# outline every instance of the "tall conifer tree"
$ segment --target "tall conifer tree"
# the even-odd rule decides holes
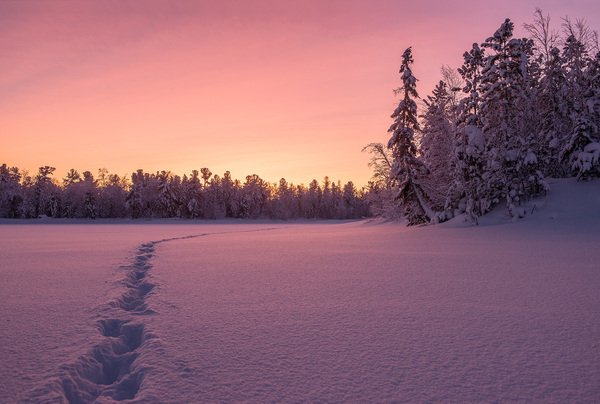
[[[417,79],[413,75],[410,66],[413,62],[411,46],[403,52],[400,70],[402,85],[396,92],[404,96],[391,116],[394,121],[388,131],[392,135],[387,146],[392,150],[393,162],[390,177],[395,189],[395,199],[398,203],[403,215],[408,221],[409,225],[419,224],[435,220],[436,213],[432,208],[429,193],[422,181],[427,176],[427,170],[424,164],[417,157],[417,148],[415,144],[415,133],[420,130],[417,118],[417,103],[413,100],[419,97],[416,88]]]

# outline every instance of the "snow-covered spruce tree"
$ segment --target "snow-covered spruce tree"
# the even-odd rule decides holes
[[[407,220],[409,225],[414,225],[434,221],[436,217],[435,207],[430,196],[431,191],[423,184],[423,180],[427,175],[427,170],[422,161],[417,158],[417,148],[415,144],[415,132],[419,131],[419,124],[417,118],[417,105],[413,98],[419,98],[416,89],[416,79],[413,75],[410,66],[413,62],[411,47],[405,50],[402,56],[402,62],[400,72],[403,85],[396,92],[404,95],[391,117],[394,121],[387,132],[392,134],[387,146],[392,150],[393,162],[390,175],[395,194],[394,198],[398,203],[403,215]]]
[[[208,199],[211,203],[210,210],[209,208],[210,219],[220,219],[225,217],[225,204],[222,191],[221,184],[221,179],[219,175],[215,174],[211,178],[207,189],[205,190],[208,194]]]
[[[158,188],[158,196],[160,217],[173,217],[177,215],[179,203],[178,193],[180,181],[179,177],[175,176],[169,171],[164,171],[164,170],[157,174]]]
[[[95,181],[92,173],[88,171],[83,172],[82,190],[84,191],[83,204],[83,211],[81,215],[82,217],[91,219],[95,219],[97,215],[97,205],[98,193],[97,182]]]
[[[125,198],[127,186],[126,177],[120,178],[116,173],[107,175],[103,185],[100,189],[100,197],[98,205],[99,216],[105,218],[109,218],[126,217]]]
[[[343,190],[342,207],[343,205],[344,216],[340,219],[348,219],[361,216],[357,214],[360,209],[358,199],[356,196],[357,191],[353,183],[350,181],[344,185]]]
[[[571,120],[568,108],[568,98],[566,94],[566,77],[563,65],[563,59],[557,46],[560,40],[559,34],[550,28],[550,15],[544,15],[540,8],[536,8],[533,23],[525,23],[523,26],[534,42],[533,57],[540,67],[539,82],[535,92],[533,104],[537,112],[536,121],[540,128],[537,136],[540,147],[537,156],[540,169],[544,176],[557,178],[566,176],[567,172],[566,166],[559,161],[559,153],[564,147],[568,135],[571,131]]]
[[[586,71],[589,79],[589,89],[585,99],[589,118],[595,130],[590,137],[590,141],[579,154],[573,168],[578,171],[577,178],[600,177],[600,51],[597,51],[595,58],[589,60],[588,66]]]
[[[225,217],[229,217],[231,218],[239,216],[239,208],[241,196],[239,195],[239,191],[238,180],[233,180],[229,171],[226,171],[223,176],[220,186],[223,202],[225,209]]]
[[[483,43],[482,47],[490,49],[492,53],[485,58],[486,64],[482,72],[482,94],[480,108],[480,114],[483,125],[483,132],[486,143],[486,167],[482,177],[486,185],[480,197],[491,205],[497,202],[502,198],[506,198],[508,211],[511,216],[524,216],[524,210],[518,206],[524,200],[529,199],[548,187],[538,166],[537,154],[538,150],[536,121],[533,109],[533,79],[529,73],[530,60],[533,50],[533,42],[527,38],[519,39],[512,38],[514,24],[507,18],[499,29]]]
[[[51,177],[56,169],[53,167],[47,166],[39,167],[39,171],[35,178],[33,185],[33,205],[35,208],[35,218],[41,215],[45,215],[51,217],[59,217],[59,189],[53,181]]]
[[[421,115],[422,121],[421,137],[419,148],[420,157],[430,173],[428,177],[429,183],[435,191],[431,198],[436,198],[436,205],[441,206],[445,205],[445,200],[452,177],[450,170],[450,163],[453,152],[452,146],[453,140],[452,122],[450,109],[452,97],[445,82],[440,81],[432,93],[424,102],[426,109],[425,113]]]
[[[7,218],[20,218],[20,208],[23,201],[23,197],[20,183],[21,179],[21,175],[18,168],[14,167],[9,167],[5,164],[0,165],[0,217]]]
[[[246,176],[246,181],[243,186],[242,190],[241,211],[244,218],[251,218],[255,219],[261,217],[264,213],[267,202],[270,198],[270,190],[267,183],[254,173],[253,175]]]
[[[136,173],[132,173],[131,177],[132,181],[132,185],[130,189],[125,198],[125,205],[127,212],[128,216],[132,218],[139,218],[143,216],[144,212],[144,206],[142,194],[142,189],[144,185],[144,175],[143,170],[139,169]]]
[[[197,218],[201,218],[203,213],[202,210],[202,196],[201,185],[199,177],[199,170],[192,170],[192,173],[187,182],[183,186],[183,197],[186,204],[187,210],[187,217],[196,219]]]
[[[78,217],[79,211],[78,213],[79,205],[78,201],[80,198],[80,191],[82,178],[79,172],[74,169],[70,169],[65,178],[63,178],[62,195],[62,216],[66,218],[73,218]]]
[[[322,192],[322,196],[319,211],[319,217],[322,219],[332,219],[334,209],[333,208],[334,203],[333,196],[331,190],[331,182],[328,176],[326,176],[323,181]]]
[[[284,179],[286,178],[281,178],[275,191],[272,206],[272,214],[271,218],[279,218],[283,220],[287,220],[291,218],[293,214],[292,204],[290,202],[291,199],[290,196],[293,195],[293,188],[291,188],[289,183]]]
[[[535,103],[538,113],[540,128],[537,141],[542,145],[538,158],[540,168],[545,176],[556,178],[567,177],[568,167],[560,161],[560,153],[565,148],[568,137],[572,130],[572,120],[570,112],[567,81],[562,57],[558,48],[555,47],[549,51],[537,92]]]
[[[600,144],[600,109],[599,80],[600,61],[598,55],[594,58],[589,57],[586,46],[572,35],[567,40],[563,52],[563,56],[566,62],[568,95],[571,102],[571,115],[573,122],[572,130],[561,153],[561,158],[569,167],[573,175],[579,178],[590,176],[597,176],[600,169],[599,164]]]
[[[463,91],[466,95],[461,100],[458,107],[457,116],[457,125],[461,126],[470,125],[481,127],[481,120],[479,115],[480,105],[480,96],[482,75],[482,71],[484,64],[485,50],[480,48],[478,44],[474,43],[471,50],[463,53],[464,63],[458,71],[464,81],[464,86]]]
[[[204,167],[200,169],[201,175],[203,181],[202,186],[202,204],[201,208],[202,214],[205,219],[214,219],[218,216],[215,210],[217,203],[216,199],[217,195],[210,186],[210,180],[213,174],[209,168]]]
[[[474,223],[477,223],[477,218],[489,210],[490,206],[489,202],[480,196],[485,194],[486,184],[482,177],[484,172],[486,143],[481,129],[483,125],[480,116],[480,98],[482,71],[484,64],[485,51],[475,42],[471,50],[463,54],[464,64],[458,71],[465,83],[463,90],[465,95],[458,105],[455,114],[453,153],[451,163],[451,169],[454,179],[447,193],[446,208],[456,208],[460,212],[466,212]]]

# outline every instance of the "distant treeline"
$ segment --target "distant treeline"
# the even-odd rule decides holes
[[[291,184],[282,178],[278,184],[269,183],[256,175],[248,175],[244,183],[232,178],[228,170],[223,176],[213,175],[208,168],[193,171],[190,176],[181,177],[168,171],[149,173],[139,170],[129,178],[111,174],[105,169],[100,169],[96,178],[89,170],[81,173],[72,168],[62,180],[52,178],[55,168],[47,166],[41,167],[35,177],[3,163],[0,167],[0,218],[36,218],[42,216],[58,218],[165,218],[216,219],[227,218],[314,219],[352,219],[370,216],[369,189],[357,190],[352,181],[344,185],[330,181],[327,176],[321,185],[314,179],[308,186]]]

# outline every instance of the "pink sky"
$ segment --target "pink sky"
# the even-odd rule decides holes
[[[428,96],[439,78],[441,64],[460,67],[463,52],[491,35],[507,17],[515,22],[517,36],[523,36],[522,23],[532,21],[536,5],[551,14],[554,28],[560,29],[560,16],[585,17],[592,28],[600,29],[600,8],[595,1],[414,1],[361,0],[329,1],[137,1],[0,1],[0,162],[35,172],[40,165],[57,167],[55,177],[62,178],[70,168],[96,173],[100,166],[123,176],[141,168],[146,171],[169,170],[180,175],[205,166],[221,176],[228,169],[238,180],[254,173],[273,183],[283,177],[294,183],[308,183],[314,178],[321,182],[324,176],[362,186],[371,176],[362,147],[373,141],[387,142],[391,114],[397,101],[392,90],[400,85],[398,70],[402,51],[412,45],[420,96]]]

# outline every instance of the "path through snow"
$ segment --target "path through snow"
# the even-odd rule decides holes
[[[61,365],[58,375],[45,384],[28,393],[23,402],[29,403],[56,402],[65,402],[71,404],[133,400],[141,387],[148,368],[139,359],[142,351],[152,344],[151,340],[159,338],[154,334],[146,330],[146,324],[143,318],[147,315],[158,314],[153,309],[148,307],[147,298],[156,285],[148,276],[157,244],[218,234],[242,233],[273,230],[281,227],[207,233],[168,238],[145,243],[138,247],[133,257],[133,263],[121,267],[125,272],[125,278],[121,281],[126,290],[117,298],[110,300],[98,316],[102,318],[97,321],[98,330],[103,338],[86,353],[73,362]]]

